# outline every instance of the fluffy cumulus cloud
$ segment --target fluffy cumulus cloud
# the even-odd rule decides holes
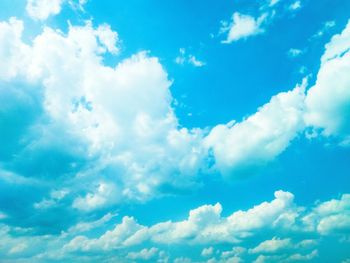
[[[213,150],[214,155],[216,159],[218,169],[224,173],[229,173],[235,169],[240,169],[256,165],[260,165],[272,160],[287,148],[290,142],[298,133],[304,129],[303,115],[304,109],[304,84],[297,87],[292,91],[280,93],[272,98],[270,102],[259,108],[256,113],[239,123],[231,122],[226,125],[219,125],[213,128],[205,140],[206,146]]]
[[[344,144],[348,144],[350,139],[350,127],[349,123],[350,113],[350,77],[348,73],[350,69],[350,21],[345,29],[339,34],[334,36],[326,46],[325,52],[321,59],[321,64],[315,85],[309,89],[306,99],[306,105],[307,109],[305,118],[308,125],[322,129],[322,133],[326,136],[336,136],[341,138]]]
[[[69,184],[77,184],[81,180],[92,183],[83,186],[82,193],[74,200],[73,207],[87,211],[115,203],[122,199],[133,199],[140,200],[152,196],[156,187],[167,184],[182,187],[190,182],[192,177],[201,166],[203,152],[200,142],[203,132],[198,129],[191,130],[178,128],[178,122],[171,106],[172,98],[169,89],[170,83],[167,74],[157,59],[144,52],[139,53],[118,63],[114,68],[102,65],[102,55],[108,52],[114,54],[118,52],[118,34],[105,25],[94,28],[90,22],[83,26],[70,26],[68,33],[64,34],[48,27],[28,45],[21,40],[23,25],[21,21],[12,18],[9,22],[1,22],[1,29],[1,66],[6,70],[1,72],[1,78],[7,81],[18,79],[40,87],[36,100],[42,112],[37,121],[28,124],[32,137],[30,143],[21,145],[19,161],[26,158],[26,154],[36,155],[39,151],[59,150],[62,159],[67,160],[66,166],[59,160],[63,174],[73,170],[78,171],[73,178],[69,178]],[[89,160],[89,166],[82,166],[79,160]],[[57,136],[54,134],[60,134],[59,143]],[[9,160],[8,166],[15,160]],[[54,175],[58,171],[51,171]]]

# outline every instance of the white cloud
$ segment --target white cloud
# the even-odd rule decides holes
[[[320,234],[325,235],[336,233],[344,233],[350,230],[350,194],[343,194],[339,200],[335,199],[322,203],[318,204],[313,210],[313,211],[304,217],[303,220],[305,224],[310,230],[314,231],[318,231]]]
[[[124,217],[121,223],[116,226],[113,230],[107,232],[97,239],[91,239],[81,236],[75,238],[66,245],[66,249],[71,250],[78,250],[85,251],[102,249],[107,250],[115,249],[122,246],[128,246],[137,245],[147,241],[151,241],[157,244],[199,244],[222,243],[236,243],[245,238],[252,235],[256,230],[280,227],[278,222],[284,214],[296,210],[293,200],[294,196],[290,193],[281,191],[275,191],[275,199],[270,202],[264,202],[246,211],[237,211],[226,217],[221,217],[222,208],[220,204],[212,205],[205,205],[190,211],[187,220],[176,222],[162,222],[149,227],[139,225],[134,218]],[[240,255],[239,251],[235,250],[235,256]],[[210,249],[205,251],[205,255],[209,251]]]
[[[119,200],[121,195],[116,187],[113,183],[104,182],[100,182],[94,193],[89,193],[84,197],[79,197],[75,199],[73,203],[73,207],[83,211],[89,211],[106,206],[110,203],[117,203]]]
[[[221,254],[221,258],[224,259],[230,258],[233,257],[238,257],[245,253],[247,250],[247,249],[243,247],[237,246],[238,247],[233,247],[231,250],[227,251],[223,251]]]
[[[158,248],[153,247],[148,249],[147,248],[140,250],[142,251],[134,252],[129,252],[127,256],[127,258],[134,260],[150,260],[156,258],[158,254]]]
[[[68,3],[71,8],[75,10],[77,10],[84,11],[83,7],[87,2],[89,0],[27,0],[26,7],[27,14],[33,19],[43,21],[47,19],[51,16],[53,16],[57,15],[61,12],[62,8],[62,6],[66,3]]]
[[[338,224],[345,225],[341,222],[332,222],[329,229],[320,231],[320,221],[335,215],[346,215],[350,213],[349,194],[345,194],[341,198],[319,203],[312,207],[301,208],[294,203],[294,197],[290,192],[276,191],[274,200],[267,202],[263,202],[245,211],[236,211],[227,216],[221,216],[222,208],[219,204],[213,205],[205,205],[190,211],[187,220],[174,222],[170,221],[158,223],[150,226],[141,225],[132,217],[125,216],[112,230],[108,230],[100,236],[95,234],[105,231],[106,222],[114,218],[110,213],[96,221],[78,224],[75,228],[58,236],[28,237],[32,230],[20,230],[28,231],[25,237],[11,237],[9,233],[18,230],[0,225],[0,233],[4,242],[0,245],[0,252],[9,250],[19,244],[27,244],[23,249],[28,253],[33,250],[33,260],[56,259],[63,261],[73,260],[72,255],[81,255],[108,254],[113,251],[115,255],[135,260],[158,260],[166,263],[169,257],[164,251],[160,251],[155,247],[167,245],[175,246],[194,246],[205,245],[202,255],[209,258],[207,262],[219,263],[234,262],[245,262],[245,258],[257,255],[256,262],[290,262],[311,260],[318,256],[317,245],[329,235],[341,239],[350,227],[350,222],[345,223],[347,228],[339,229]],[[223,252],[213,249],[216,244],[227,244],[241,242],[239,246]],[[289,212],[297,213],[296,218],[287,224],[279,224]],[[284,238],[274,238],[260,241],[262,237],[273,236],[276,232],[284,234]],[[241,246],[249,244],[252,239],[261,243],[248,250]],[[97,228],[93,235],[89,237],[81,235],[77,236],[77,232],[84,232]],[[36,254],[39,246],[41,251],[48,251],[43,254]],[[315,239],[300,239],[300,238],[314,236]],[[189,260],[194,261],[190,258],[179,258],[179,260]],[[143,246],[143,250],[135,250]]]
[[[114,217],[116,217],[116,214],[107,213],[106,215],[105,215],[101,218],[95,221],[87,222],[80,222],[73,226],[68,229],[68,233],[73,233],[86,232],[91,230],[102,226],[108,222]]]
[[[317,257],[318,255],[318,250],[313,250],[312,252],[305,254],[296,253],[290,255],[286,254],[278,255],[261,255],[253,262],[256,263],[286,263],[290,262],[307,261],[311,260]]]
[[[191,55],[190,54],[188,61],[191,64],[196,67],[201,67],[205,66],[205,63],[202,61],[198,60],[195,56]]]
[[[119,40],[117,32],[111,30],[110,26],[106,24],[102,25],[101,25],[97,28],[96,33],[97,36],[102,45],[106,47],[107,51],[113,54],[117,54],[119,52],[119,48],[117,47]]]
[[[249,253],[254,254],[293,254],[289,251],[300,251],[305,250],[312,249],[319,243],[315,240],[309,239],[302,240],[297,242],[294,241],[290,238],[285,238],[281,239],[281,238],[274,237],[270,240],[266,240],[262,242],[257,246],[255,248],[249,249]]]
[[[214,252],[214,248],[212,247],[207,247],[209,248],[204,248],[201,253],[201,256],[206,257],[210,257]]]
[[[6,217],[8,216],[4,213],[0,211],[0,220],[8,218]]]
[[[296,57],[297,57],[303,54],[303,51],[299,49],[291,48],[288,52],[288,56],[293,58]]]
[[[305,82],[301,86],[297,86],[294,90],[281,93],[273,97],[270,102],[259,108],[256,113],[239,123],[231,122],[226,125],[219,125],[213,128],[208,136],[205,140],[205,145],[213,150],[217,168],[224,174],[228,174],[237,169],[244,169],[251,166],[260,165],[272,160],[287,148],[290,142],[296,137],[298,133],[304,129],[303,117],[304,107],[304,88]]]
[[[21,41],[21,38],[24,27],[23,22],[14,18],[10,18],[8,22],[0,22],[0,65],[1,69],[0,74],[0,79],[9,80],[17,76],[20,71],[25,67],[24,63],[23,58],[28,51],[28,47]]]
[[[280,2],[280,0],[270,0],[270,1],[269,5],[272,6],[273,6]]]
[[[348,88],[350,84],[350,76],[348,73],[350,69],[350,21],[341,34],[335,35],[332,39],[326,46],[325,52],[321,59],[321,65],[315,85],[308,90],[306,100],[306,109],[305,120],[308,125],[323,129],[324,136],[338,136],[346,143],[350,137],[350,126],[348,120],[350,117],[350,89]]]
[[[46,20],[49,16],[53,15],[57,15],[61,10],[61,5],[63,4],[64,0],[27,0],[26,10],[30,17],[37,20]]]
[[[198,59],[193,55],[189,54],[188,56],[186,53],[186,49],[184,48],[180,48],[179,50],[179,54],[175,59],[175,63],[176,63],[180,65],[185,65],[183,64],[187,63],[194,66],[195,67],[202,67],[206,65],[206,63]]]
[[[275,253],[279,251],[287,248],[291,246],[292,244],[291,239],[289,238],[282,239],[276,238],[275,237],[271,240],[267,240],[261,243],[256,247],[252,249],[249,250],[250,253]]]
[[[297,0],[299,1],[296,1],[289,6],[289,9],[293,11],[296,10],[300,9],[302,7],[301,2],[302,1]]]
[[[263,15],[256,19],[253,17],[248,15],[244,15],[237,12],[235,12],[232,17],[232,21],[229,25],[225,24],[224,25],[221,29],[221,32],[225,32],[228,31],[227,39],[222,43],[231,43],[238,40],[247,38],[247,37],[259,34],[264,32],[261,26],[263,22],[266,17]]]
[[[324,36],[325,34],[326,33],[332,28],[336,25],[335,21],[331,20],[329,21],[328,21],[324,23],[322,28],[314,35],[313,35],[311,39],[318,38]]]
[[[80,158],[90,158],[94,160],[88,169],[82,169],[75,178],[77,182],[84,177],[91,181],[91,185],[81,185],[77,183],[77,189],[85,187],[86,196],[76,199],[74,207],[89,210],[119,202],[121,196],[125,199],[143,200],[153,197],[158,187],[164,184],[182,187],[193,182],[193,176],[202,164],[205,154],[200,143],[204,132],[199,129],[189,130],[185,128],[179,129],[177,119],[171,106],[172,98],[169,88],[171,83],[165,71],[157,58],[148,56],[148,52],[141,52],[123,60],[114,67],[110,67],[102,65],[102,57],[106,52],[114,53],[118,52],[118,35],[107,25],[98,26],[96,30],[89,21],[85,26],[70,26],[67,35],[46,26],[43,33],[35,37],[31,46],[25,45],[21,39],[23,23],[15,19],[0,24],[0,38],[5,40],[0,43],[0,58],[8,70],[0,73],[2,79],[10,80],[21,77],[42,86],[44,113],[50,120],[50,125],[39,123],[35,126],[38,132],[45,131],[37,140],[34,145],[44,144],[48,147],[56,142],[55,134],[61,133],[61,138],[76,141],[63,146],[72,151],[79,151]],[[108,182],[110,189],[114,188],[112,196],[103,195],[92,187],[102,181]],[[107,170],[111,172],[101,172]]]

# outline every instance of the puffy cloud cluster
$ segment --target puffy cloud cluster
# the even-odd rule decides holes
[[[53,236],[33,239],[37,246],[47,248],[48,254],[39,256],[43,258],[55,255],[62,259],[87,255],[97,255],[102,253],[108,256],[112,255],[126,258],[130,260],[138,260],[165,262],[169,259],[169,252],[165,249],[170,243],[172,248],[184,246],[201,246],[205,248],[198,252],[198,258],[203,257],[209,260],[208,262],[242,262],[246,259],[257,262],[290,262],[311,260],[318,256],[318,246],[328,236],[337,237],[341,240],[349,237],[343,229],[350,229],[350,221],[330,219],[334,215],[348,215],[350,211],[349,195],[345,194],[340,198],[316,204],[312,207],[300,207],[295,203],[293,194],[282,191],[276,191],[274,200],[267,202],[263,202],[245,211],[236,211],[227,216],[221,216],[222,208],[220,204],[202,206],[190,211],[187,220],[174,222],[170,221],[158,223],[148,226],[139,224],[134,217],[124,216],[121,222],[112,229],[95,238],[91,238],[84,235],[76,235],[82,231],[88,231],[93,228],[77,227],[63,234],[53,242]],[[29,252],[32,246],[25,237],[22,237],[23,251],[38,258],[35,251]],[[100,220],[91,223],[92,227],[102,228],[101,222],[112,220],[112,215],[108,214]],[[3,228],[4,234],[12,245],[18,238],[10,237],[8,228]],[[235,244],[231,250],[217,249],[220,244]],[[192,258],[186,257],[178,257],[178,262],[192,262]],[[63,247],[58,254],[57,249],[52,251],[52,245]],[[51,246],[41,243],[46,240],[50,241]],[[261,239],[271,235],[271,239]],[[256,240],[261,240],[255,246]]]
[[[240,243],[262,231],[268,231],[273,233],[280,230],[303,233],[304,232],[326,234],[335,233],[339,230],[350,227],[350,221],[331,220],[329,213],[340,215],[340,211],[347,216],[349,212],[348,195],[343,196],[340,200],[334,200],[323,203],[308,211],[294,203],[294,197],[292,193],[281,191],[275,191],[275,198],[270,202],[264,202],[246,211],[237,211],[226,217],[221,216],[222,208],[220,204],[202,206],[190,211],[187,220],[175,222],[168,221],[149,226],[140,225],[133,217],[124,217],[121,223],[116,225],[113,230],[108,231],[97,239],[90,239],[84,236],[77,236],[64,247],[69,251],[85,251],[104,250],[108,251],[127,246],[133,246],[148,242],[156,244],[171,244],[175,245],[184,244],[213,244],[228,243],[233,244]],[[295,243],[289,238],[282,239],[275,238],[267,240],[248,251],[252,254],[265,253],[272,254],[282,250],[306,248],[316,245],[315,240],[305,240]],[[213,253],[213,248],[208,248],[202,251],[202,255],[209,256]],[[326,212],[315,215],[316,211],[323,211],[328,210]],[[313,220],[316,215],[318,220]],[[328,226],[327,231],[323,230]],[[336,206],[337,210],[332,209]]]

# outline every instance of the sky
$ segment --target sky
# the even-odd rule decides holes
[[[1,0],[0,5],[0,262],[157,262],[161,263],[316,262],[350,263],[350,2],[346,0],[168,0]]]

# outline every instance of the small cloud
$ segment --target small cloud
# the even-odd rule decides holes
[[[303,54],[303,50],[294,48],[291,48],[287,53],[287,55],[291,58],[293,58],[301,56]]]
[[[191,55],[190,54],[188,61],[191,64],[196,67],[202,67],[206,64],[202,61],[198,60],[195,56]]]
[[[265,31],[260,27],[266,18],[266,14],[261,15],[258,19],[251,16],[241,14],[237,12],[233,14],[231,23],[229,24],[226,22],[222,22],[222,26],[220,30],[221,34],[228,31],[227,39],[221,42],[224,43],[231,43],[238,40],[247,38],[248,37],[259,34]]]
[[[149,249],[146,248],[141,250],[142,251],[136,252],[129,252],[127,256],[127,258],[134,260],[151,260],[151,259],[156,257],[158,253],[158,248],[153,247]]]
[[[36,20],[45,20],[50,16],[59,14],[61,10],[61,7],[64,1],[62,0],[29,0],[27,1],[26,10],[27,12],[30,17]]]
[[[294,11],[300,9],[302,7],[301,2],[302,1],[297,0],[299,1],[296,1],[292,4],[289,6],[289,10]]]
[[[4,213],[0,211],[0,220],[8,218],[6,217],[8,216]]]
[[[213,247],[207,247],[209,248],[204,248],[201,253],[201,256],[206,257],[211,257],[209,256],[213,255],[214,249]]]
[[[270,0],[269,7],[270,5],[270,7],[275,5],[281,1],[279,0]]]
[[[180,48],[179,50],[179,54],[180,53],[178,57],[176,57],[175,62],[176,63],[180,65],[184,65],[185,63],[190,64],[196,67],[202,67],[206,65],[206,63],[198,59],[193,55],[186,55],[186,51],[184,48]]]

